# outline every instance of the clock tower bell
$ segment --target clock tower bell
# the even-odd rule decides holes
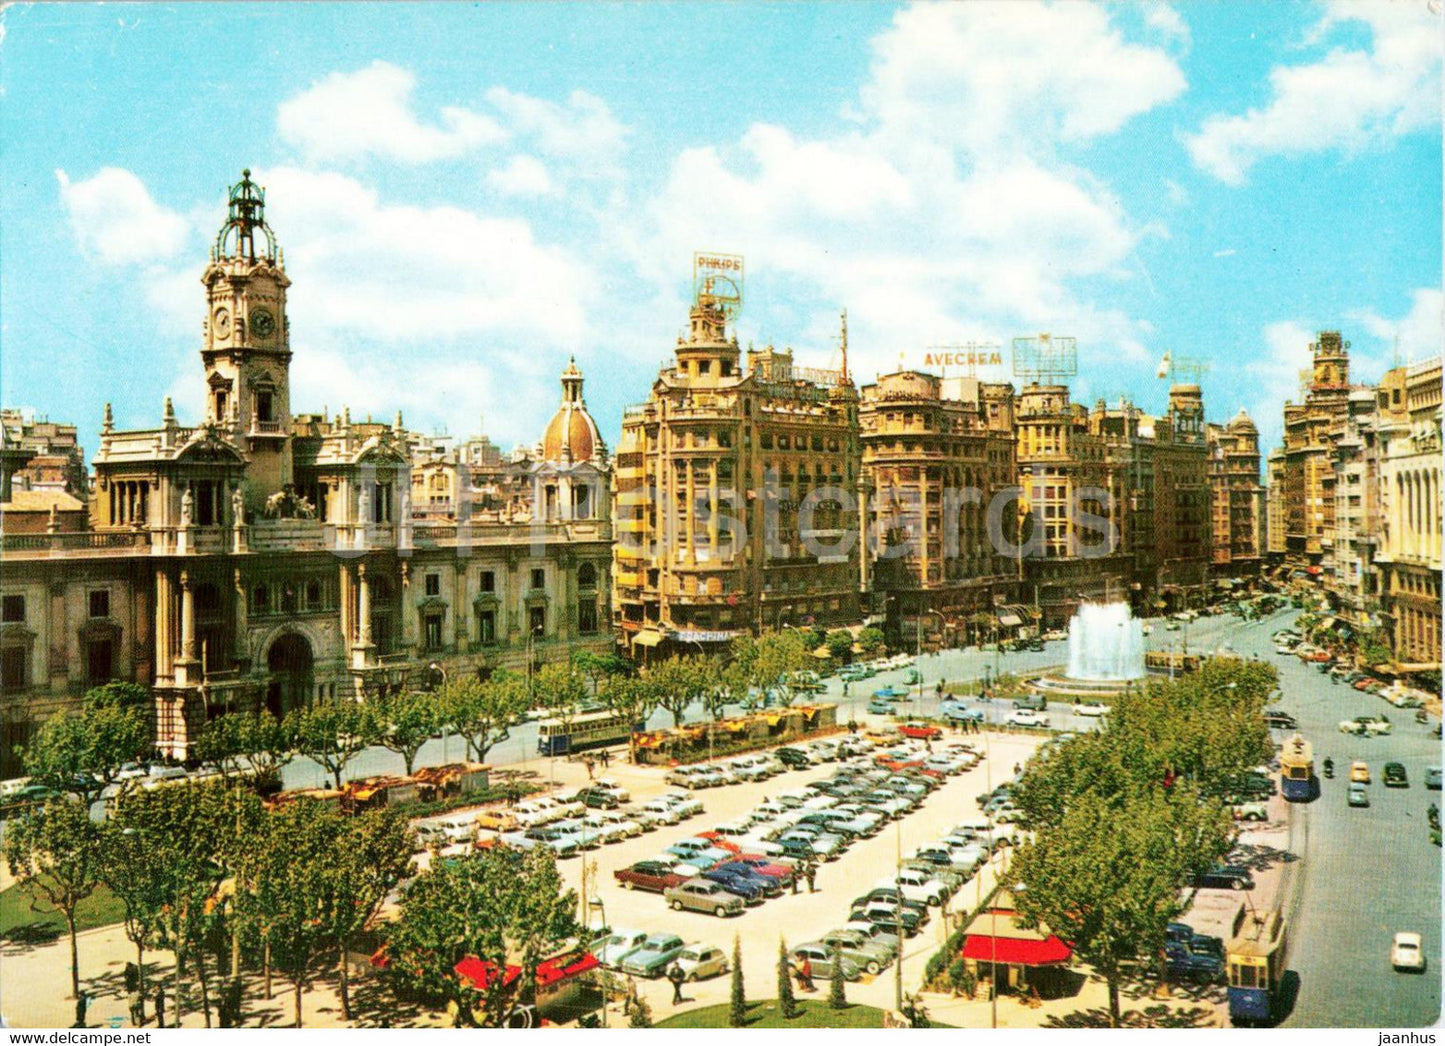
[[[289,326],[286,314],[286,291],[290,284],[284,270],[284,257],[264,216],[264,189],[250,180],[250,170],[242,171],[242,180],[230,188],[228,216],[217,237],[202,282],[207,291],[202,354],[207,385],[207,420],[227,430],[248,455],[246,502],[253,512],[267,496],[292,482],[291,421],[289,410]]]

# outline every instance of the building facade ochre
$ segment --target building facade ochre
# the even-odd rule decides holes
[[[291,412],[289,365],[292,353],[284,258],[264,217],[264,192],[245,175],[230,192],[229,213],[202,277],[206,310],[201,353],[208,411],[199,425],[181,425],[168,400],[159,426],[122,432],[105,411],[87,530],[4,535],[0,673],[5,702],[0,720],[1,774],[15,773],[14,751],[45,717],[74,704],[86,687],[116,677],[154,689],[158,746],[166,754],[184,757],[204,721],[229,709],[266,709],[279,714],[316,700],[366,698],[389,689],[539,661],[555,649],[609,649],[611,537],[608,454],[582,401],[582,375],[572,366],[562,375],[563,401],[524,480],[537,495],[525,514],[504,519],[414,518],[410,436],[398,418],[391,424]]]
[[[674,363],[660,372],[645,403],[626,409],[615,459],[614,621],[623,650],[638,658],[714,650],[740,631],[851,623],[859,618],[860,564],[857,514],[849,515],[839,491],[855,496],[859,483],[858,398],[845,366],[838,373],[795,370],[791,351],[748,349],[745,363],[721,307],[702,301],[691,308],[688,335],[677,340]]]
[[[1208,469],[1212,506],[1211,567],[1221,582],[1258,575],[1263,564],[1266,542],[1266,512],[1265,489],[1260,480],[1261,456],[1259,430],[1245,410],[1241,409],[1226,425],[1207,424]]]
[[[1019,585],[1017,561],[1006,553],[1017,540],[1016,455],[1013,387],[968,377],[942,378],[913,370],[884,375],[862,388],[859,421],[863,474],[866,488],[870,587],[874,608],[881,612],[888,632],[903,641],[926,632],[930,646],[991,638],[1013,618]]]

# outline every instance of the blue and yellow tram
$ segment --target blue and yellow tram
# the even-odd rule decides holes
[[[1285,968],[1287,936],[1286,920],[1278,909],[1267,913],[1244,912],[1226,949],[1227,992],[1230,1018],[1235,1027],[1255,1022],[1268,1022],[1278,1014]]]
[[[590,748],[601,747],[627,741],[631,733],[644,729],[641,722],[632,721],[626,716],[605,710],[583,713],[569,717],[548,718],[538,721],[538,752],[543,755],[556,756]]]
[[[1280,782],[1281,792],[1287,801],[1306,802],[1313,800],[1317,793],[1311,744],[1297,733],[1284,743],[1280,756]]]

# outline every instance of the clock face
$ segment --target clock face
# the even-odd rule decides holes
[[[216,337],[225,339],[230,334],[230,316],[228,310],[224,307],[216,309],[213,319],[213,331]]]
[[[252,311],[252,331],[257,337],[267,338],[274,332],[275,322],[270,312],[263,308],[259,308]]]

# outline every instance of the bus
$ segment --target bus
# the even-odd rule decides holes
[[[1256,1022],[1268,1022],[1277,1015],[1282,993],[1282,982],[1285,971],[1287,929],[1284,915],[1277,909],[1264,914],[1244,909],[1226,951],[1227,995],[1231,1022],[1238,1028]]]
[[[1281,792],[1286,800],[1293,802],[1309,802],[1315,798],[1317,782],[1314,773],[1312,745],[1297,733],[1284,743],[1280,756],[1280,782]]]
[[[538,750],[540,754],[550,756],[565,755],[573,752],[627,741],[632,733],[644,729],[644,724],[608,710],[580,713],[570,717],[550,717],[538,721]]]

